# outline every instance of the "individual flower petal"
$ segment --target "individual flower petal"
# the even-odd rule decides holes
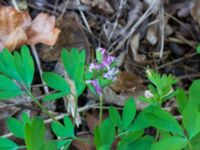
[[[89,72],[93,72],[93,70],[98,70],[102,68],[103,67],[99,64],[95,63],[91,63],[89,67]]]
[[[149,99],[153,97],[153,95],[151,91],[150,90],[146,90],[144,94],[146,98],[150,98]]]
[[[119,71],[117,68],[113,68],[109,70],[108,71],[108,72],[103,75],[103,77],[109,79],[113,81],[114,81],[118,78],[116,76]]]

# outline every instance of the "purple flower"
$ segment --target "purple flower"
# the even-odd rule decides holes
[[[86,83],[91,84],[92,84],[98,94],[98,95],[102,95],[102,89],[99,84],[97,80],[87,80]]]
[[[103,76],[103,77],[113,81],[116,81],[117,78],[116,75],[119,71],[117,68],[113,68],[109,70],[108,69],[108,73],[107,71]]]
[[[100,48],[99,46],[96,50],[97,52],[98,50],[101,54],[103,58],[102,60],[102,64],[105,68],[106,67],[112,64],[115,58],[116,57],[110,56],[108,52],[107,53],[105,48]]]
[[[92,72],[93,70],[97,70],[101,69],[101,66],[99,64],[95,63],[91,63],[89,67],[89,72]]]
[[[106,51],[106,49],[98,47],[96,50],[97,51],[99,51],[101,53],[102,57],[102,62],[100,63],[91,63],[89,67],[89,71],[92,72],[93,70],[97,70],[107,68],[109,70],[110,70],[110,66],[113,62],[115,58],[115,57],[109,55]]]

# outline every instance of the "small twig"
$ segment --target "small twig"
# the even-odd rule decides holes
[[[108,36],[109,40],[112,38],[112,37],[117,27],[119,18],[121,14],[121,12],[123,8],[126,3],[127,0],[120,0],[119,10],[118,11],[115,22],[114,23],[113,28],[111,32],[109,38]]]
[[[196,51],[195,53],[189,54],[191,55],[186,55],[183,57],[179,58],[167,63],[162,65],[157,68],[158,70],[170,65],[172,65],[179,62],[185,60],[183,59],[188,59],[189,58],[197,55]]]
[[[90,34],[93,35],[92,31],[88,23],[84,13],[83,12],[79,7],[79,11],[80,13],[84,23]],[[78,6],[80,6],[80,0],[76,0]]]
[[[200,77],[200,73],[195,73],[197,74],[190,74],[177,77],[177,79],[182,80],[190,78],[199,78]]]
[[[42,71],[41,65],[38,54],[37,53],[35,46],[31,46],[31,49],[36,62],[38,70],[39,70],[40,77],[43,85],[44,85],[46,86],[43,86],[43,87],[45,94],[49,94],[49,90],[47,86],[45,84],[43,80],[42,79],[43,69]]]
[[[59,0],[55,0],[53,11],[55,13],[57,9]]]
[[[60,16],[59,15],[59,19],[63,18],[64,15],[66,11],[68,3],[68,0],[66,0],[64,3],[64,7]]]
[[[14,8],[19,12],[20,10],[16,1],[17,0],[13,0],[11,1]]]
[[[164,6],[163,5],[165,4],[162,4],[160,12],[160,17],[161,15],[160,20],[160,30],[161,40],[160,38],[161,42],[160,45],[161,43],[160,48],[160,58],[164,57],[163,56],[164,46],[164,35],[165,37],[164,32]]]
[[[115,47],[115,51],[119,50],[124,44],[129,37],[133,34],[139,25],[148,17],[152,14],[152,8],[153,8],[156,1],[157,0],[154,0],[147,10],[145,12],[139,19],[132,27],[128,33],[127,34],[123,34],[122,37],[121,37],[113,43],[111,45],[108,50],[111,50],[112,49],[114,45],[118,43],[119,44]]]
[[[165,15],[169,17],[173,20],[177,22],[179,24],[183,26],[191,35],[196,42],[196,37],[195,36],[187,26],[175,17],[170,14],[166,12],[164,12],[164,16]]]

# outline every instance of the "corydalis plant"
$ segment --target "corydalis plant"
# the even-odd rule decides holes
[[[106,53],[106,49],[100,47],[96,49],[96,58],[95,62],[91,63],[89,67],[89,72],[90,76],[89,80],[86,81],[86,83],[91,83],[95,89],[98,95],[102,95],[102,89],[107,86],[111,84],[112,82],[116,80],[116,74],[118,73],[118,69],[115,66],[115,57],[109,55],[107,51]]]
[[[146,73],[148,78],[151,82],[148,86],[149,90],[145,91],[145,96],[140,97],[141,100],[154,105],[160,105],[165,101],[168,99],[169,99],[175,95],[175,91],[174,91],[172,86],[177,82],[177,81],[174,76],[170,75],[165,75],[167,74],[162,75],[150,69],[147,69]]]
[[[103,90],[104,87],[108,86],[116,80],[116,76],[118,72],[118,68],[116,66],[115,61],[115,57],[111,56],[106,50],[107,49],[101,48],[100,47],[96,49],[96,58],[95,62],[91,63],[89,67],[88,72],[86,75],[87,80],[86,81],[87,84],[91,91],[96,94],[100,97],[100,124],[101,122],[102,116]]]

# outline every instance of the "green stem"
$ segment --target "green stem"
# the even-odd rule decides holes
[[[31,90],[26,89],[26,91],[27,95],[31,97],[31,98],[34,102],[35,103],[37,104],[42,111],[46,114],[54,121],[59,123],[61,122],[58,122],[55,118],[46,108],[41,105],[43,104],[40,104],[38,100],[34,97],[30,91]]]
[[[103,107],[103,95],[100,95],[99,100],[100,98],[100,107],[99,120],[99,127],[101,125],[102,121]]]

